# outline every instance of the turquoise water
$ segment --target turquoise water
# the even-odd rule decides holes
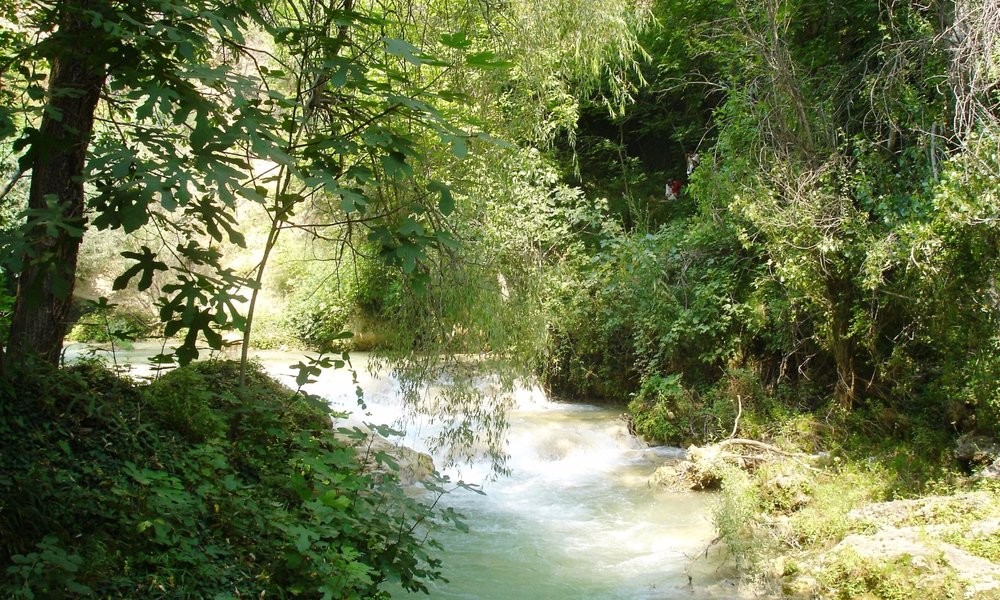
[[[448,476],[484,486],[485,496],[458,490],[441,501],[465,514],[471,531],[467,534],[449,528],[433,536],[445,547],[443,571],[449,582],[434,582],[429,597],[444,599],[726,599],[738,596],[722,577],[727,571],[718,547],[701,557],[715,535],[711,520],[712,495],[668,492],[650,485],[649,478],[657,466],[680,457],[679,449],[649,447],[629,434],[617,412],[585,404],[552,402],[539,389],[523,388],[514,393],[507,446],[510,475],[491,480],[489,465],[484,462],[446,469]],[[392,425],[407,432],[401,443],[429,453],[428,440],[441,429],[439,424],[408,409],[399,399],[399,382],[385,373],[366,373],[367,356],[360,354],[353,357],[369,412],[358,420]],[[354,383],[346,371],[330,371],[309,388],[343,409],[357,411]],[[301,354],[263,351],[257,355],[269,372],[291,378],[290,365],[301,360]],[[160,352],[158,346],[139,345],[132,351],[119,354],[118,361],[136,363],[141,374],[144,357]],[[385,589],[396,599],[427,597],[409,594],[388,584]],[[81,349],[71,347],[66,353],[71,360]],[[436,465],[445,464],[442,456],[435,456]]]

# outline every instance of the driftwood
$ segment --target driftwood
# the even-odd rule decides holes
[[[758,441],[749,439],[735,438],[729,438],[714,445],[722,449],[732,446],[740,446],[753,449],[759,452],[758,454],[742,454],[736,455],[745,460],[750,460],[759,461],[766,460],[767,455],[776,455],[791,459],[802,467],[815,472],[820,472],[820,470],[807,464],[802,461],[814,461],[818,456],[799,452],[791,452],[783,450],[773,445]]]
[[[660,467],[651,478],[651,482],[676,490],[701,490],[714,489],[721,483],[721,470],[728,466],[734,466],[751,472],[761,464],[778,458],[791,460],[805,469],[816,472],[821,471],[806,463],[817,459],[814,455],[787,451],[771,444],[755,440],[739,438],[728,438],[717,443],[704,446],[692,446],[688,448],[686,459],[678,463]]]

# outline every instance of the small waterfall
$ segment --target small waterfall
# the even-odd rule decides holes
[[[539,389],[523,388],[514,391],[508,436],[509,475],[491,480],[488,460],[448,468],[450,477],[482,485],[486,495],[455,491],[442,501],[465,514],[471,533],[443,530],[435,538],[445,547],[444,571],[449,583],[437,582],[431,588],[431,598],[480,600],[675,599],[731,599],[738,595],[721,579],[718,555],[692,562],[692,558],[703,552],[715,535],[710,516],[711,496],[691,493],[670,493],[650,487],[648,480],[656,466],[683,454],[679,449],[649,448],[630,434],[616,411],[584,404],[552,402]],[[406,433],[399,443],[424,452],[442,425],[408,410],[400,399],[400,382],[387,374],[371,374],[366,371],[367,357],[353,354],[358,382],[345,370],[327,370],[307,390],[327,398],[335,408],[352,413],[351,421],[389,425]],[[300,354],[269,351],[255,354],[268,370],[294,386],[294,375],[288,366],[302,359]],[[138,344],[135,350],[123,353],[118,360],[140,367],[132,372],[145,375],[144,364],[160,347]],[[358,410],[356,387],[363,388],[366,411]],[[388,584],[386,589],[396,600],[410,596]],[[70,360],[86,351],[83,346],[66,350]]]
[[[445,546],[444,568],[448,583],[436,582],[431,589],[431,598],[466,599],[613,599],[734,598],[734,592],[719,581],[718,556],[693,562],[715,536],[710,516],[710,495],[674,494],[650,487],[649,478],[656,466],[683,454],[679,449],[651,448],[630,434],[616,411],[590,405],[549,401],[540,389],[522,388],[515,391],[508,436],[509,475],[492,480],[488,460],[448,468],[450,477],[482,485],[486,496],[456,491],[443,501],[466,515],[471,534],[443,530],[436,538]],[[427,453],[427,440],[438,433],[440,425],[407,411],[399,399],[400,383],[388,375],[370,375],[362,370],[363,356],[354,358],[368,411],[363,421],[388,424],[407,432],[400,443]],[[310,387],[310,391],[328,398],[335,407],[357,412],[354,385],[346,371],[331,371]],[[397,599],[409,595],[390,586],[386,589]],[[281,371],[273,361],[265,362],[275,372]],[[435,464],[444,464],[441,456],[435,456]]]

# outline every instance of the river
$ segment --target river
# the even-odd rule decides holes
[[[682,455],[679,449],[648,446],[629,434],[617,411],[588,404],[551,401],[536,387],[515,390],[507,447],[510,475],[492,479],[486,461],[446,469],[448,476],[482,486],[485,495],[460,490],[447,495],[442,501],[465,515],[471,531],[467,534],[449,528],[434,536],[446,548],[443,570],[448,582],[433,583],[430,598],[490,600],[607,599],[729,599],[737,595],[722,576],[726,570],[717,547],[697,560],[715,536],[711,520],[711,495],[667,492],[649,485],[649,478],[657,466]],[[406,429],[401,444],[429,453],[427,441],[438,430],[433,420],[407,414],[400,401],[400,383],[388,373],[368,373],[366,354],[351,355],[368,409],[362,420]],[[334,407],[357,412],[355,386],[346,370],[330,370],[308,389],[328,399]],[[258,358],[270,372],[291,382],[290,365],[302,359],[300,353],[258,352]],[[131,361],[141,375],[143,359],[160,351],[151,345],[137,345],[135,350],[118,355],[119,362]],[[412,595],[389,586],[385,589],[396,599],[409,599]],[[66,350],[70,361],[79,354],[79,347]]]

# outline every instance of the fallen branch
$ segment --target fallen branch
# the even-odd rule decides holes
[[[716,445],[720,450],[730,446],[743,446],[755,448],[770,453],[789,458],[801,466],[809,470],[816,472],[822,472],[821,470],[804,463],[800,459],[810,459],[815,458],[811,455],[798,452],[789,452],[781,449],[773,445],[754,440],[738,438],[732,438],[721,441]],[[736,455],[746,460],[747,457],[740,455]]]

